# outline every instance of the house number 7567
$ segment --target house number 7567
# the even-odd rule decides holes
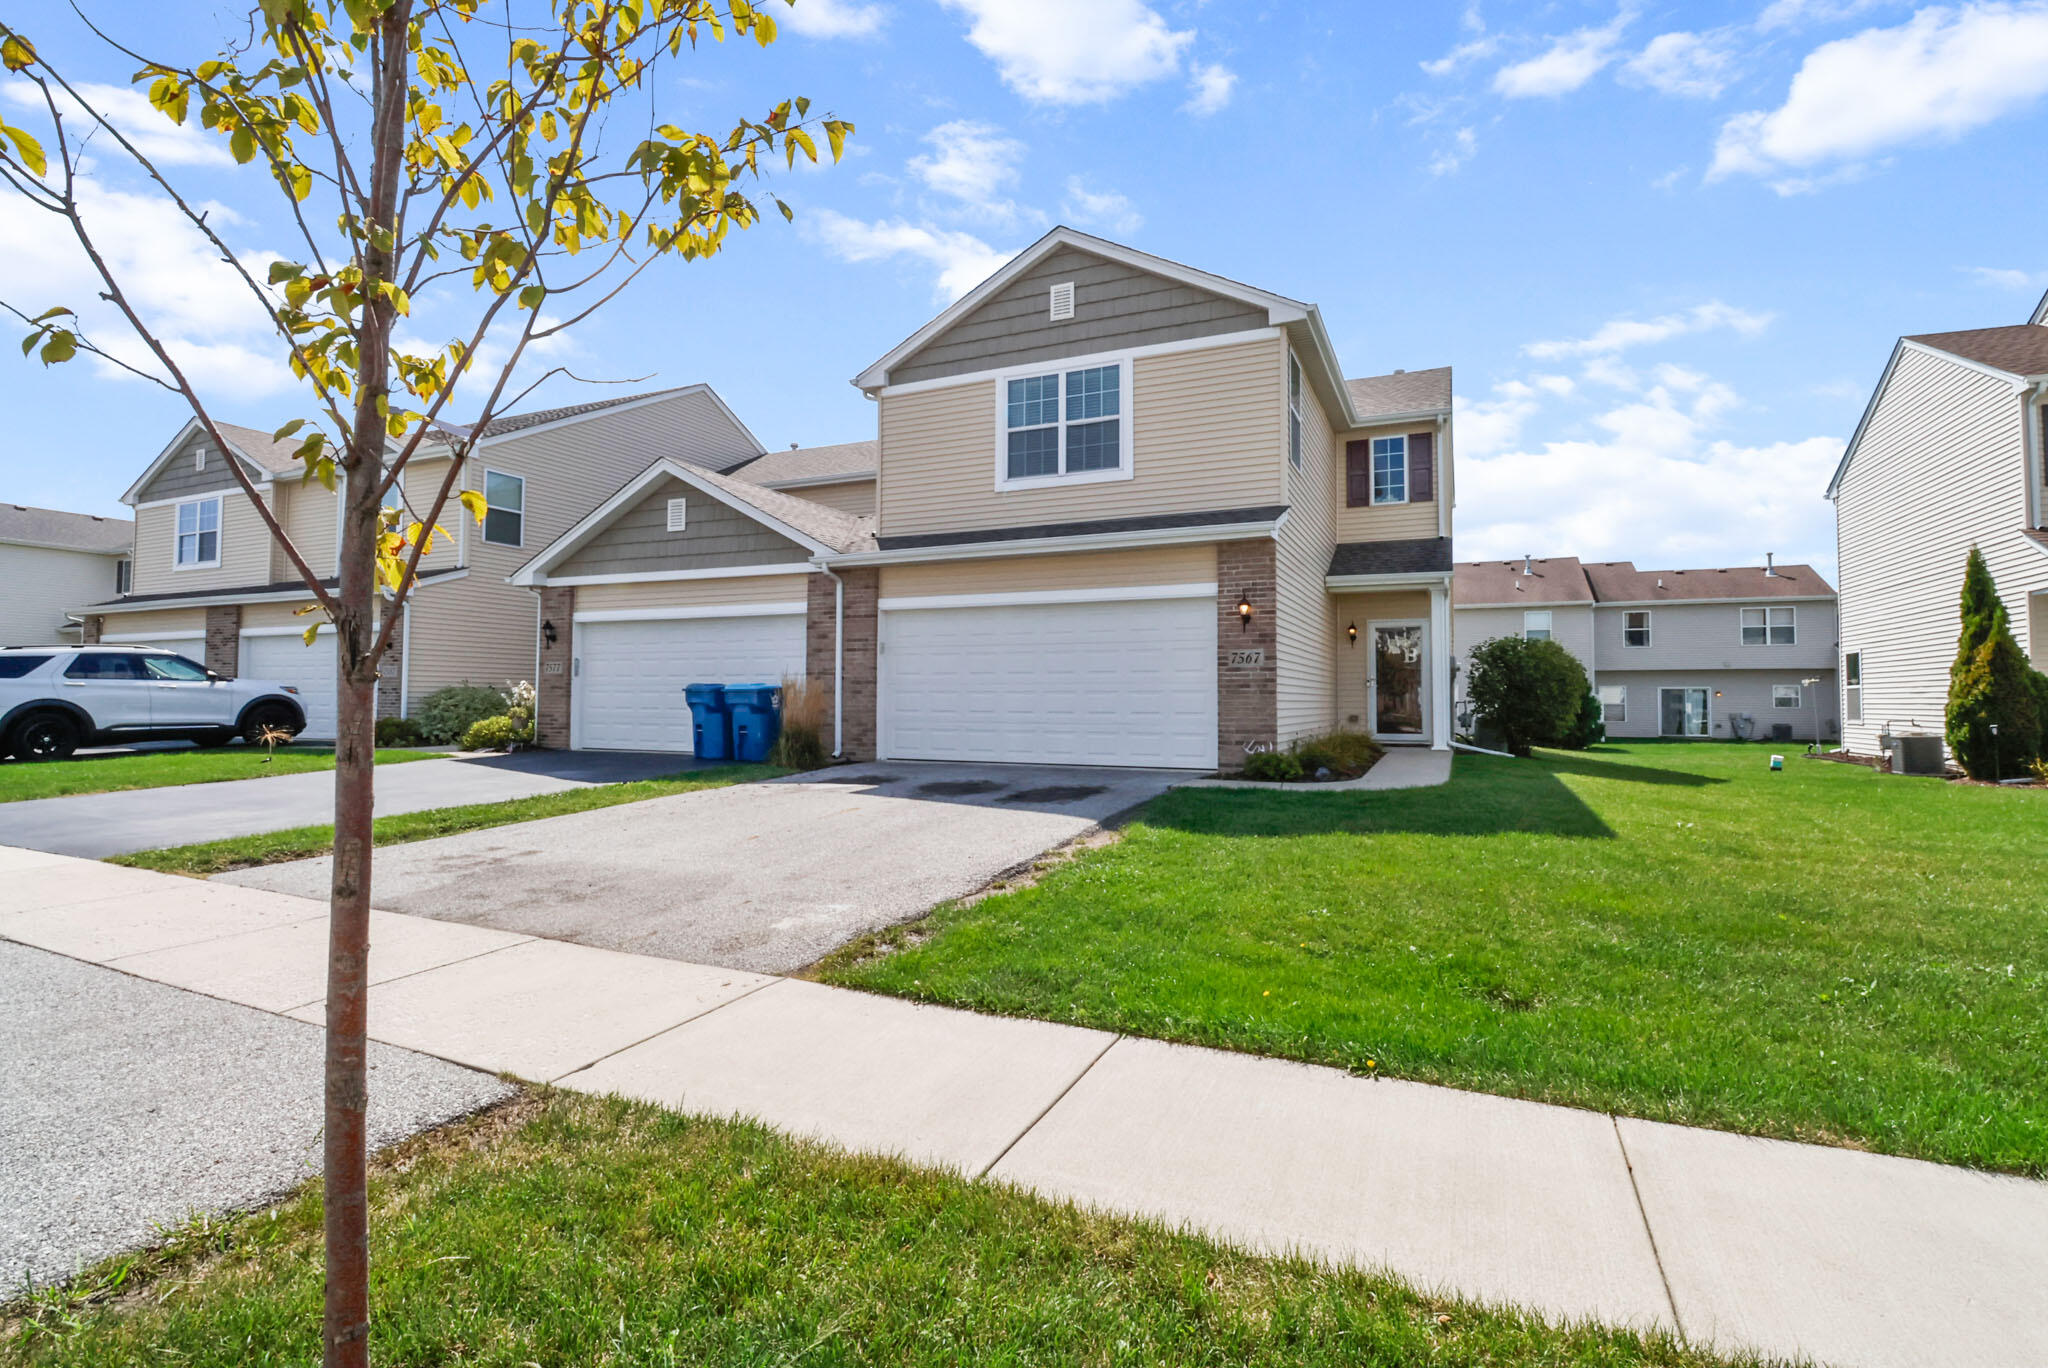
[[[1227,665],[1233,667],[1255,666],[1262,665],[1265,660],[1265,653],[1262,648],[1235,649],[1228,652]]]

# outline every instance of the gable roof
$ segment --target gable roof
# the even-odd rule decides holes
[[[1535,604],[1591,604],[1595,594],[1582,562],[1576,557],[1550,558],[1460,563],[1454,567],[1453,607]],[[1526,567],[1534,573],[1524,573]]]
[[[303,466],[291,454],[296,444],[275,442],[268,432],[217,421],[213,424],[229,447],[230,452],[252,468],[260,483]],[[186,444],[189,439],[205,432],[196,418],[189,418],[121,497],[121,502],[132,504],[141,491]]]
[[[1632,562],[1587,563],[1583,570],[1597,601],[1605,603],[1626,602],[1741,600],[1833,596],[1836,590],[1809,565],[1778,565],[1773,575],[1760,566],[1672,570],[1638,570]]]
[[[754,484],[772,487],[787,485],[804,485],[842,480],[875,479],[878,471],[880,447],[879,440],[872,439],[846,443],[771,451],[724,472]]]
[[[1907,336],[1904,340],[1990,367],[2019,379],[2035,378],[2048,374],[2048,328],[2034,324],[2019,324],[1979,329]]]
[[[1345,387],[1355,415],[1362,423],[1415,415],[1434,415],[1449,411],[1452,401],[1452,367],[1445,366],[1431,369],[1394,372],[1388,375],[1346,380]]]
[[[134,524],[132,520],[79,514],[15,504],[0,504],[0,543],[103,554],[128,554],[132,547]]]
[[[498,415],[476,433],[475,425],[442,420],[435,423],[437,428],[459,439],[475,434],[479,442],[493,441],[555,424],[571,422],[590,415],[647,404],[686,394],[703,394],[733,424],[757,453],[766,449],[709,384],[699,383],[522,413]]]

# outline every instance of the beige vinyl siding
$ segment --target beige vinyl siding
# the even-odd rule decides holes
[[[102,638],[145,634],[152,636],[205,631],[205,613],[203,609],[185,609],[108,613],[103,617]],[[195,641],[195,649],[201,644]]]
[[[613,611],[657,608],[790,603],[806,603],[809,575],[775,575],[576,586],[575,608],[576,612]]]
[[[948,595],[1213,583],[1217,575],[1214,545],[1197,545],[1089,553],[1017,556],[994,559],[883,566],[879,590],[883,597],[923,597]]]
[[[470,543],[481,535],[474,519],[452,492],[437,521],[441,533],[433,538],[430,552],[421,558],[421,573],[451,569],[463,564],[463,554]],[[427,517],[446,477],[449,460],[409,461],[403,477],[407,521],[422,520]]]
[[[1272,400],[1281,410],[1280,466],[1290,511],[1276,545],[1276,721],[1278,742],[1325,733],[1337,725],[1335,613],[1325,582],[1336,537],[1331,495],[1331,469],[1335,447],[1328,420],[1305,376],[1302,388],[1302,461],[1297,470],[1288,458],[1286,447],[1286,381],[1284,365]]]
[[[1660,603],[1651,605],[1651,641],[1649,647],[1627,647],[1624,643],[1626,605],[1600,605],[1596,610],[1597,658],[1604,668],[1619,670],[1667,670],[1678,669],[1811,671],[1835,668],[1838,636],[1836,603],[1823,600],[1772,603],[1768,600]],[[1741,608],[1792,608],[1796,641],[1790,645],[1744,645],[1741,637]]]
[[[294,478],[277,482],[272,491],[280,523],[309,567],[322,577],[337,573],[336,556],[340,499],[317,481],[304,481]],[[283,548],[272,539],[271,581],[276,582],[301,578]]]
[[[90,552],[0,544],[0,584],[6,587],[0,595],[0,645],[46,645],[77,639],[60,636],[69,614],[80,613],[85,605],[113,598],[116,590],[116,562],[124,557]]]
[[[1602,671],[1599,684],[1627,688],[1627,714],[1624,720],[1607,724],[1607,735],[1615,739],[1649,738],[1659,736],[1662,688],[1707,688],[1711,730],[1707,739],[1734,740],[1730,714],[1748,714],[1753,720],[1753,740],[1772,740],[1772,723],[1791,724],[1795,741],[1813,741],[1818,702],[1821,740],[1833,740],[1838,733],[1839,708],[1834,671],[1790,670],[1682,670]],[[1802,689],[1800,708],[1779,710],[1773,706],[1773,685],[1801,685],[1802,679],[1812,677],[1822,681],[1811,689]]]
[[[1336,707],[1338,724],[1344,728],[1370,730],[1372,720],[1367,714],[1366,665],[1370,649],[1369,624],[1374,621],[1419,620],[1428,623],[1431,615],[1430,593],[1426,588],[1375,593],[1346,593],[1333,596],[1333,634],[1337,656],[1336,679]],[[1345,629],[1354,623],[1359,629],[1359,641],[1353,646]]]
[[[998,450],[996,381],[988,380],[903,394],[881,396],[880,532],[888,536],[1227,509],[1272,504],[1278,495],[1277,462],[1284,461],[1283,343],[1274,338],[1143,357],[1133,362],[1133,478],[1003,491],[995,489]]]
[[[876,510],[876,482],[870,478],[852,481],[839,482],[788,488],[782,492],[831,507],[858,516],[872,516]]]
[[[1341,543],[1438,537],[1438,498],[1402,504],[1347,507],[1346,450],[1349,442],[1387,436],[1435,432],[1435,467],[1432,494],[1442,498],[1454,497],[1451,479],[1452,457],[1449,424],[1410,423],[1374,426],[1335,435],[1331,495],[1336,522],[1336,540]]]
[[[1452,615],[1455,657],[1461,663],[1453,692],[1463,697],[1472,651],[1484,642],[1504,636],[1522,636],[1525,611],[1551,612],[1553,638],[1579,660],[1591,678],[1596,666],[1594,610],[1590,604],[1532,603],[1526,607],[1488,607],[1454,608]],[[1616,649],[1620,637],[1616,627]]]
[[[475,588],[476,576],[467,579],[421,586],[410,600],[411,622],[406,669],[408,713],[416,713],[420,701],[436,690],[456,682],[493,685],[532,680],[537,658],[538,596],[530,590],[505,586]],[[455,593],[465,585],[474,586],[471,593]]]
[[[298,610],[313,602],[309,595],[305,601],[298,602],[260,603],[244,605],[242,609],[241,626],[243,630],[291,627],[302,631],[308,626],[325,626],[329,622],[323,611],[300,614]]]
[[[133,592],[138,595],[187,592],[261,585],[270,582],[271,540],[269,531],[246,496],[238,491],[222,491],[220,565],[214,568],[174,570],[177,504],[138,508]]]
[[[1945,358],[1905,348],[1876,402],[1837,497],[1841,650],[1862,655],[1862,722],[1845,722],[1844,742],[1854,751],[1873,753],[1885,725],[1939,732],[1943,727],[1949,671],[1960,629],[1958,602],[1964,566],[1972,543],[1982,549],[2004,602],[2017,614],[2025,612],[2031,595],[2048,589],[2048,553],[2024,536],[2028,508],[2021,400],[2009,382]],[[2024,641],[2026,624],[2015,623]]]

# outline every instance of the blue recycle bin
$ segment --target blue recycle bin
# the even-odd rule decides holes
[[[753,764],[766,762],[780,732],[782,692],[779,686],[764,684],[737,684],[726,686],[724,692],[731,719],[734,758]]]
[[[732,728],[726,687],[719,684],[696,683],[685,686],[684,693],[694,719],[694,755],[703,760],[729,760],[732,756]]]

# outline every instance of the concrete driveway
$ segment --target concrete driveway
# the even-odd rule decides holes
[[[61,854],[93,858],[327,823],[333,821],[333,778],[330,770],[212,783],[0,803],[0,844]],[[472,755],[380,766],[376,774],[376,814],[381,816],[443,807],[501,801],[590,785],[646,779],[699,766],[692,756],[661,753],[532,751],[509,755]]]
[[[767,973],[794,971],[862,933],[913,918],[1161,793],[1185,772],[890,762],[681,795],[378,850],[371,901],[382,909],[481,925],[616,950]],[[325,858],[219,875],[223,881],[314,897],[324,896],[330,879]]]

